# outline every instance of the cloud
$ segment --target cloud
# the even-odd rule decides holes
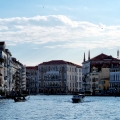
[[[75,48],[86,49],[103,48],[113,48],[119,46],[120,46],[120,25],[116,26],[113,25],[109,26],[102,24],[103,23],[97,24],[91,23],[87,21],[76,21],[72,20],[66,16],[62,15],[50,15],[48,16],[36,16],[28,18],[26,17],[22,17],[8,18],[0,19],[0,40],[3,41],[5,40],[9,46],[11,42],[12,44],[10,45],[15,45],[21,43],[27,43],[42,44],[46,47],[48,48],[52,48],[52,49],[57,47],[64,48]],[[54,45],[49,45],[49,43],[54,43]]]

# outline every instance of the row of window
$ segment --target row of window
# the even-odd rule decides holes
[[[110,80],[111,80],[114,81],[112,80],[119,81],[120,81],[120,75],[119,74],[115,74],[110,76]]]
[[[82,72],[82,69],[79,69],[79,71],[77,71],[77,68],[69,67],[65,68],[67,67],[59,67],[55,66],[53,67],[47,66],[49,67],[43,68],[43,69],[47,71],[52,71],[63,70],[64,68],[65,71],[74,72]],[[42,68],[41,68],[39,70],[40,72]]]
[[[120,87],[120,83],[110,83],[110,88]]]

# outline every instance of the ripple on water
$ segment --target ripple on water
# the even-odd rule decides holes
[[[30,98],[28,101],[24,102],[20,102],[16,103],[12,100],[6,100],[8,99],[0,100],[0,120],[43,120],[86,120],[104,120],[102,119],[109,120],[120,120],[119,113],[120,109],[120,103],[119,105],[120,99],[118,96],[117,98],[113,97],[85,97],[85,101],[82,103],[78,103],[76,104],[72,103],[72,99],[71,101],[72,96],[68,95],[61,95],[57,96],[51,95],[47,96],[43,95],[39,95],[37,96],[30,96]]]

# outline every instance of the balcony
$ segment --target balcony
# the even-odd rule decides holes
[[[89,85],[91,83],[88,81],[86,82],[82,82],[83,85]]]
[[[3,68],[3,66],[4,65],[0,64],[0,68]]]
[[[88,86],[84,87],[86,86],[81,87],[85,90],[90,90],[90,87]]]

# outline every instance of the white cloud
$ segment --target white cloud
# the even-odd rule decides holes
[[[28,18],[24,17],[19,18],[21,17],[10,18],[0,19],[0,40],[3,41],[5,40],[8,44],[13,43],[10,45],[14,45],[20,43],[30,42],[36,44],[44,44],[52,42],[56,43],[53,45],[45,45],[45,47],[50,48],[62,47],[67,48],[72,48],[91,49],[100,47],[101,48],[105,47],[109,48],[113,48],[119,46],[120,46],[120,25],[116,26],[110,25],[112,26],[108,26],[101,23],[99,24],[95,24],[85,21],[74,21],[67,17],[63,15],[51,15],[47,16],[37,16]],[[64,43],[62,44],[58,43],[60,42]]]

